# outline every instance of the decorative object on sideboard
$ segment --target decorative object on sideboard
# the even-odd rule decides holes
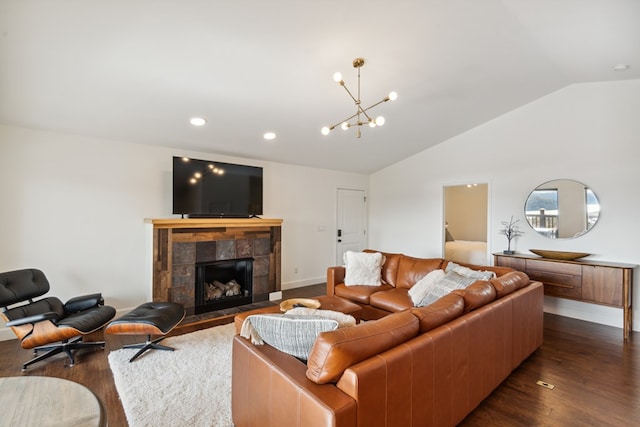
[[[593,191],[583,183],[577,181],[565,179],[558,179],[541,184],[530,193],[525,203],[525,217],[529,225],[540,235],[553,239],[568,239],[578,237],[591,230],[598,220],[600,212],[600,205],[598,199]]]
[[[529,251],[544,258],[558,260],[562,260],[571,261],[591,255],[590,253],[575,252],[561,251],[557,251],[537,249],[529,249]]]
[[[367,124],[371,127],[382,126],[385,122],[384,117],[379,116],[374,119],[368,114],[368,110],[373,108],[380,104],[397,98],[397,92],[390,92],[389,95],[376,103],[366,108],[362,107],[360,95],[360,69],[365,63],[364,58],[356,58],[353,62],[353,67],[357,69],[357,93],[355,97],[349,89],[348,89],[342,77],[341,73],[337,72],[333,75],[334,80],[343,87],[354,102],[357,108],[355,114],[329,127],[323,127],[320,132],[324,135],[328,135],[336,126],[341,125],[342,130],[346,130],[353,126],[356,126],[356,137],[360,139],[361,135],[360,126]],[[357,120],[353,123],[349,122],[353,118]]]
[[[515,238],[523,235],[525,233],[518,229],[520,228],[517,224],[520,220],[514,220],[512,215],[509,221],[502,221],[503,229],[499,230],[499,234],[505,235],[508,241],[508,248],[502,253],[510,255],[515,254],[515,251],[511,250],[511,241]]]

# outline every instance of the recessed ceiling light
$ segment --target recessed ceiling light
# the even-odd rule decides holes
[[[190,123],[194,126],[203,126],[207,123],[205,119],[200,117],[194,117],[190,119]]]
[[[625,71],[629,69],[630,67],[630,65],[626,64],[616,64],[613,68],[614,71]]]
[[[273,132],[268,132],[263,135],[263,136],[265,140],[272,140],[276,138],[276,134]]]

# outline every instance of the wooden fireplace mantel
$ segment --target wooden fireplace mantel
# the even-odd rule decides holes
[[[281,226],[283,219],[245,218],[191,218],[187,219],[177,218],[170,218],[168,219],[145,219],[145,223],[152,224],[155,229],[197,228],[208,228],[225,227],[229,228],[242,227],[264,227]]]

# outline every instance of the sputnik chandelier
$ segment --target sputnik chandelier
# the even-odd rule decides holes
[[[336,72],[333,77],[335,81],[343,87],[351,98],[355,103],[357,109],[355,114],[329,127],[324,127],[320,130],[323,135],[327,135],[335,128],[340,125],[343,130],[346,130],[353,126],[356,126],[356,137],[360,139],[361,135],[360,126],[367,124],[371,127],[382,126],[385,122],[384,117],[379,116],[374,119],[368,114],[368,111],[380,104],[397,98],[397,92],[390,92],[388,96],[367,108],[363,108],[361,104],[360,91],[360,69],[365,63],[364,58],[356,58],[353,62],[353,67],[357,69],[357,96],[354,96],[350,90],[346,86],[341,74],[342,73]],[[356,120],[352,123],[349,121],[355,118]]]

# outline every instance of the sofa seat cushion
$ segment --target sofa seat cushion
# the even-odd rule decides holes
[[[394,313],[375,321],[366,322],[350,328],[343,328],[328,332],[321,333],[318,337],[309,356],[306,375],[308,379],[316,383],[321,384],[336,382],[347,368],[361,361],[385,351],[413,338],[417,335],[419,328],[419,319],[408,311]]]
[[[361,304],[370,304],[370,296],[374,293],[391,289],[393,289],[393,287],[387,284],[382,285],[377,287],[360,285],[348,286],[342,284],[335,286],[334,291],[335,295]]]
[[[464,314],[465,305],[463,297],[456,293],[450,293],[437,300],[432,304],[422,307],[411,309],[411,313],[419,319],[420,325],[420,333],[423,333],[442,325]]]
[[[400,259],[398,267],[398,274],[396,280],[396,288],[411,288],[416,283],[430,272],[434,270],[441,269],[444,260],[440,258],[433,258],[429,259],[415,258],[403,255]]]
[[[413,303],[407,288],[393,288],[393,289],[377,292],[370,296],[370,305],[377,308],[391,312],[398,312],[413,307]]]

